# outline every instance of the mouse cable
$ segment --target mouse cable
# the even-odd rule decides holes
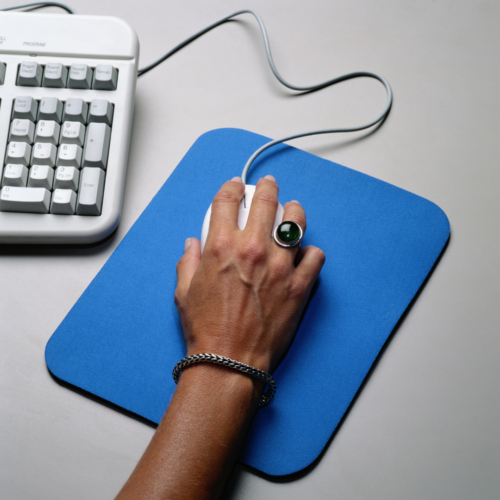
[[[358,71],[347,73],[312,86],[297,86],[289,83],[281,76],[276,67],[271,52],[267,32],[262,19],[256,11],[249,9],[243,9],[235,12],[216,21],[182,41],[160,57],[145,67],[138,69],[138,76],[141,76],[202,35],[235,17],[244,14],[252,14],[259,24],[265,47],[268,63],[276,79],[283,85],[292,90],[307,92],[318,90],[342,81],[360,77],[366,77],[373,78],[381,82],[385,88],[387,95],[386,105],[381,113],[373,120],[363,125],[355,127],[331,129],[323,129],[298,133],[268,142],[254,152],[245,165],[241,175],[242,180],[246,185],[246,178],[248,170],[257,157],[270,147],[284,142],[303,137],[322,134],[356,132],[369,128],[383,121],[389,113],[392,103],[392,90],[388,81],[380,74],[368,71]],[[11,10],[25,8],[32,10],[47,6],[58,6],[72,14],[76,14],[75,10],[68,5],[58,2],[34,2],[26,4],[8,7],[0,10]]]
[[[70,6],[64,3],[53,1],[55,2],[49,1],[45,1],[43,2],[32,2],[24,4],[0,8],[0,11],[8,11],[20,9],[24,9],[24,12],[28,12],[34,10],[45,7],[50,7],[50,6],[62,8],[71,14],[78,14],[76,10]]]
[[[346,128],[316,130],[295,134],[268,142],[256,151],[252,155],[247,162],[241,175],[242,180],[246,185],[246,178],[248,170],[257,157],[266,150],[275,145],[291,140],[307,136],[323,134],[352,132],[359,131],[369,128],[384,120],[387,116],[390,110],[392,103],[392,90],[387,80],[381,75],[377,73],[368,71],[357,71],[345,74],[317,84],[309,86],[297,86],[289,83],[281,76],[276,67],[272,56],[269,42],[267,32],[262,19],[256,11],[249,9],[243,9],[222,18],[190,36],[181,42],[150,64],[138,70],[138,76],[142,75],[162,62],[179,50],[205,33],[237,16],[244,14],[252,14],[258,22],[264,43],[268,62],[271,69],[277,80],[283,85],[293,90],[304,92],[314,91],[334,84],[343,81],[360,77],[366,77],[373,78],[379,81],[384,85],[387,95],[387,100],[384,108],[377,118],[361,126]]]

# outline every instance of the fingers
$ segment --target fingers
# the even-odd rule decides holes
[[[201,246],[199,241],[195,238],[188,238],[185,243],[185,252],[178,262],[176,267],[177,275],[177,285],[175,293],[176,301],[181,300],[185,295],[189,289],[192,278],[199,265],[201,258]]]
[[[250,232],[257,234],[265,238],[270,238],[278,206],[278,186],[274,177],[269,174],[259,180],[256,186],[255,194],[254,194],[247,223],[247,227]]]
[[[284,208],[283,221],[290,221],[294,222],[300,226],[305,234],[307,224],[306,221],[306,216],[305,212],[303,208],[298,201],[294,200],[285,204]]]
[[[298,257],[299,263],[295,270],[294,282],[298,290],[302,293],[306,292],[306,296],[309,295],[310,291],[324,264],[325,260],[325,253],[320,249],[312,245],[300,249]]]
[[[244,193],[244,185],[239,177],[235,177],[231,181],[227,181],[221,188],[214,198],[212,205],[212,210],[209,231],[209,235],[215,235],[221,230],[225,229],[234,230],[238,229],[238,214],[240,202]]]

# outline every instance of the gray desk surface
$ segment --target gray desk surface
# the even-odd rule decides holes
[[[296,146],[394,184],[432,200],[445,210],[451,222],[452,236],[446,252],[375,369],[341,427],[312,471],[292,481],[270,481],[237,467],[225,499],[433,499],[496,499],[500,490],[500,400],[498,390],[500,375],[500,265],[498,260],[500,208],[500,98],[500,4],[495,0],[457,1],[338,1],[192,0],[182,2],[95,0],[70,0],[80,13],[119,16],[135,27],[141,42],[143,64],[197,29],[237,9],[249,6],[259,11],[267,24],[278,69],[294,83],[316,82],[349,70],[367,69],[380,72],[390,80],[396,97],[388,121],[373,135],[329,136],[294,141]],[[130,473],[153,433],[154,429],[54,383],[44,364],[44,348],[49,337],[200,133],[219,127],[238,127],[275,137],[305,129],[362,123],[375,115],[384,103],[384,90],[376,81],[351,81],[308,96],[294,97],[273,80],[265,61],[260,36],[251,17],[216,29],[139,80],[123,218],[117,233],[106,243],[90,248],[0,247],[0,498],[8,500],[99,499],[112,498]],[[173,250],[181,254],[182,241]]]

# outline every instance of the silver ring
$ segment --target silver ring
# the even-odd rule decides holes
[[[301,241],[303,237],[303,231],[301,227],[296,223],[292,221],[284,221],[276,227],[273,233],[274,241],[280,246],[286,248],[291,248],[300,245]]]

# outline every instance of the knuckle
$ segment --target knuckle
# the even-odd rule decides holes
[[[180,291],[179,287],[177,287],[174,293],[174,302],[177,308],[181,308],[184,294]]]
[[[254,198],[254,202],[257,201],[257,203],[265,205],[276,206],[277,208],[278,202],[277,195],[266,191],[263,192],[259,192],[255,194]]]
[[[182,267],[184,263],[185,259],[184,258],[184,254],[178,261],[176,265],[176,271],[179,272],[179,271]]]
[[[265,246],[259,237],[253,235],[245,241],[245,244],[240,247],[239,251],[239,255],[240,259],[247,261],[253,264],[257,264],[265,260],[267,254]]]
[[[326,258],[324,251],[317,247],[312,247],[311,250],[312,254],[314,258],[322,267],[325,262]]]
[[[231,251],[233,244],[231,239],[226,234],[221,233],[214,238],[209,240],[206,246],[206,250],[216,258],[221,258],[227,255],[229,251]]]
[[[282,259],[281,258],[276,260],[273,264],[273,276],[279,281],[285,282],[286,277],[290,275],[290,264]]]
[[[215,196],[213,201],[213,205],[217,206],[218,205],[222,205],[234,203],[239,204],[240,200],[238,195],[235,193],[231,191],[227,190],[221,190]]]

